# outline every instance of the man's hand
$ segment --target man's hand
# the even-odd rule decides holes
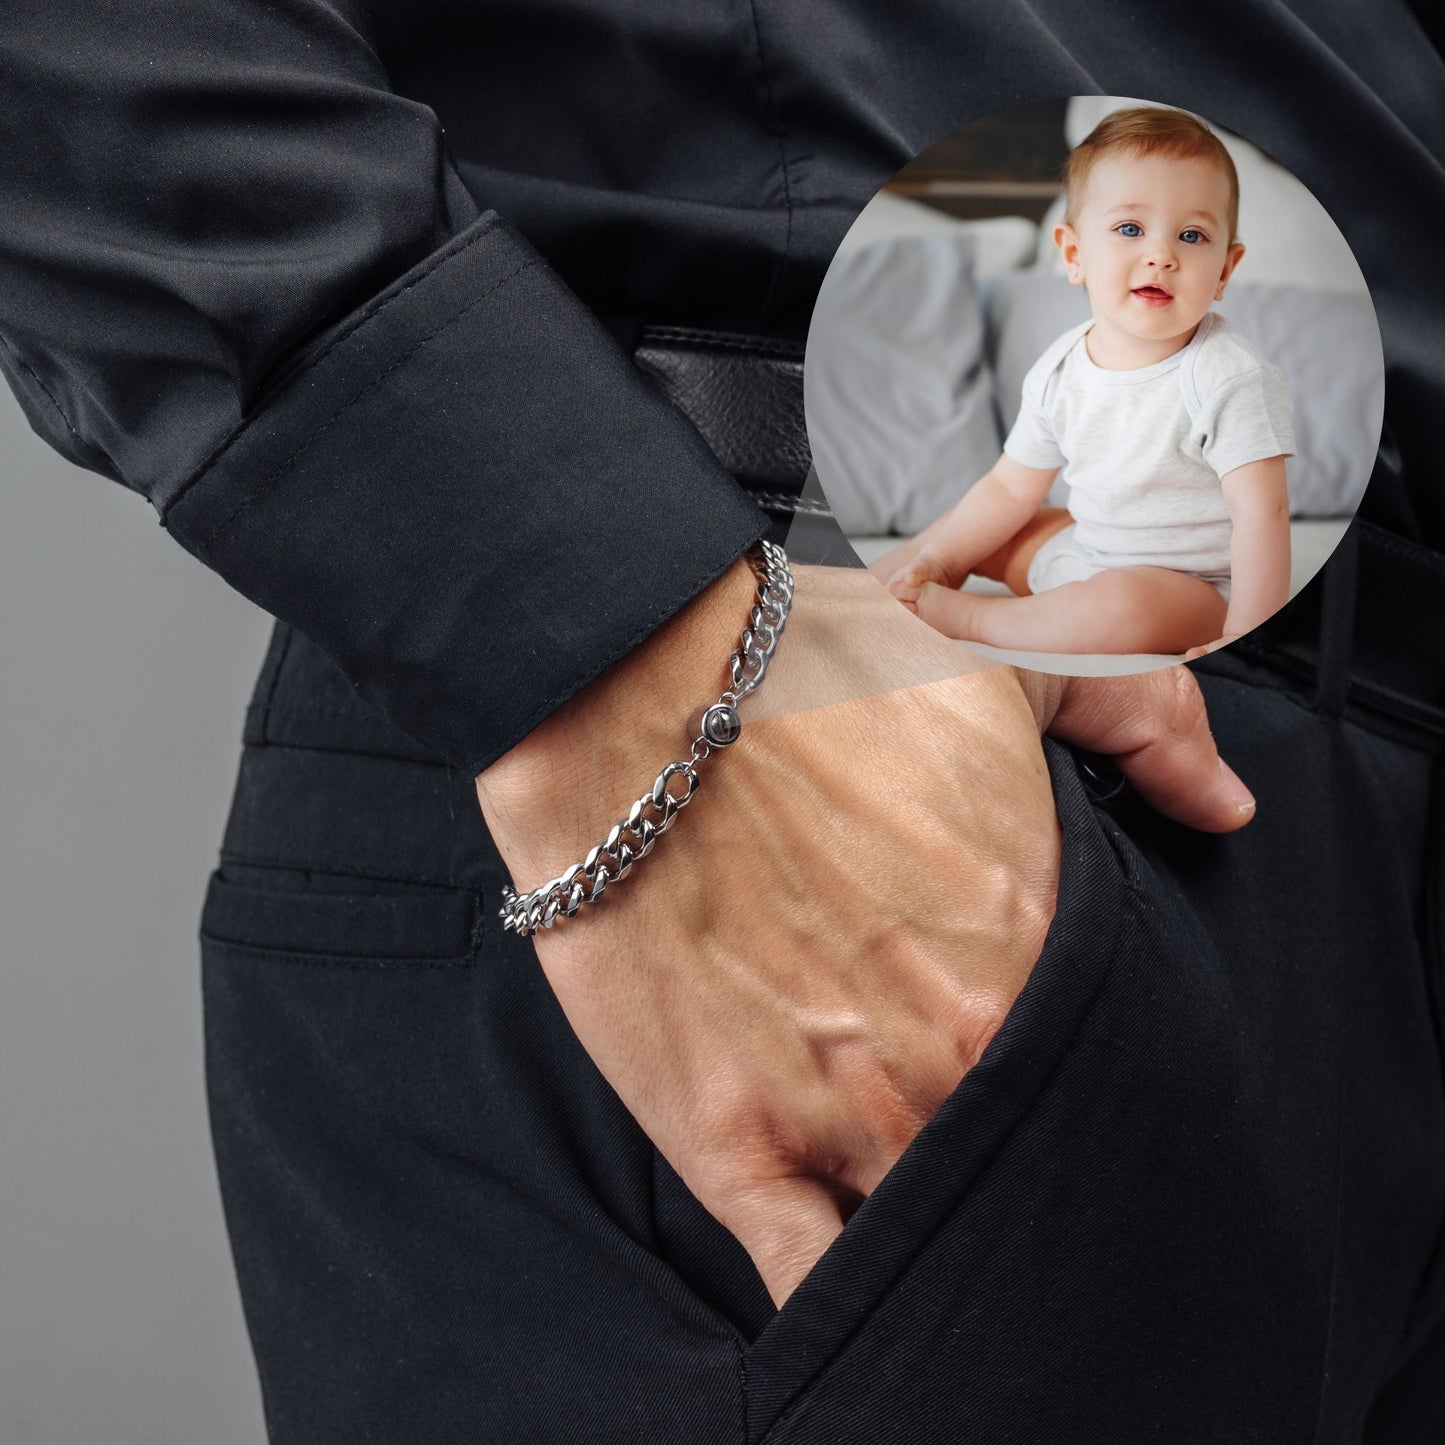
[[[1125,775],[1143,799],[1164,815],[1201,831],[1220,833],[1237,830],[1253,818],[1257,801],[1215,748],[1202,695],[1191,671],[1178,665],[1141,674],[1109,677],[1068,677],[1019,670],[1019,681],[1034,710],[1040,731],[1110,759]]]
[[[1068,681],[990,665],[911,618],[867,572],[798,567],[796,608],[763,687],[745,705],[743,739],[705,766],[702,786],[673,830],[605,900],[535,938],[539,962],[584,1047],[637,1120],[700,1201],[744,1244],[779,1307],[989,1043],[1028,977],[1052,918],[1059,866],[1058,822],[1038,734],[1042,726],[1113,757],[1143,792],[1174,816],[1221,831],[1247,820],[1231,800],[1189,675]],[[518,885],[527,888],[584,855],[668,760],[686,753],[681,719],[714,695],[752,598],[752,576],[742,563],[476,780],[485,818]]]

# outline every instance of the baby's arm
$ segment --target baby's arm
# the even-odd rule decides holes
[[[897,596],[909,601],[916,600],[922,582],[929,580],[960,587],[972,570],[1011,538],[1035,515],[1058,472],[1058,468],[1040,470],[1023,466],[1003,453],[994,465],[949,511],[909,541],[877,561],[872,568]]]
[[[1280,455],[1248,463],[1226,474],[1220,481],[1232,522],[1231,555],[1231,593],[1223,634],[1227,640],[1248,633],[1288,602],[1291,570],[1290,530],[1285,457]]]

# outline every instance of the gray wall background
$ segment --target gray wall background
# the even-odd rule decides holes
[[[265,1439],[258,1390],[231,1264],[211,1153],[204,1094],[197,927],[207,876],[215,861],[240,751],[241,718],[266,645],[270,620],[168,538],[146,500],[65,462],[33,435],[7,388],[0,383],[0,1151],[0,1443],[17,1445],[257,1445]]]

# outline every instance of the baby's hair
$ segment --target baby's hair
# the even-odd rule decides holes
[[[1093,166],[1107,154],[1124,153],[1140,157],[1160,155],[1181,159],[1208,159],[1220,166],[1229,186],[1228,216],[1229,240],[1236,239],[1239,197],[1238,177],[1234,163],[1223,143],[1204,123],[1188,112],[1146,105],[1120,110],[1107,115],[1071,152],[1062,172],[1066,193],[1066,220],[1074,225]]]

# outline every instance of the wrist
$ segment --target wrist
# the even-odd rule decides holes
[[[712,702],[728,684],[728,659],[736,648],[756,596],[757,576],[743,556],[630,652],[606,669],[474,780],[487,827],[516,879],[550,876],[564,860],[585,854],[637,795],[647,790],[663,765],[688,754],[688,723],[699,706]]]
[[[498,848],[518,886],[534,886],[588,852],[669,762],[687,757],[695,714],[729,685],[728,660],[737,648],[757,594],[757,577],[744,557],[640,645],[585,688],[476,779],[479,803]],[[742,704],[744,731],[736,759],[706,765],[723,776],[747,765],[754,723],[985,670],[1011,680],[1012,674],[912,617],[866,569],[795,565],[793,612],[764,686]]]

